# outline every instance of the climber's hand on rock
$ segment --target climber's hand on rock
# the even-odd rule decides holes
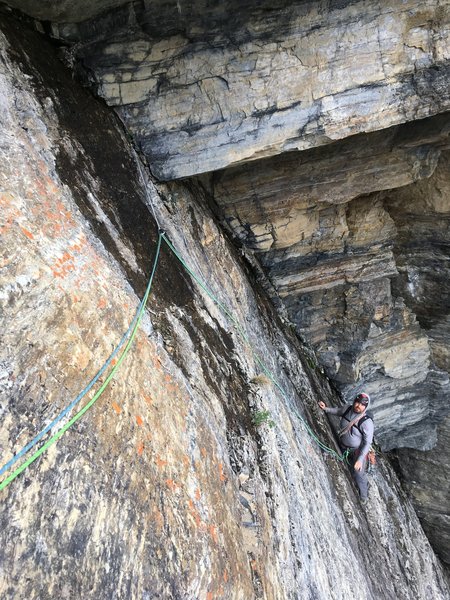
[[[354,465],[355,470],[357,471],[361,471],[363,466],[363,462],[361,460],[357,460]]]
[[[323,411],[326,407],[326,405],[323,401],[319,401],[318,406],[319,404],[319,406]]]

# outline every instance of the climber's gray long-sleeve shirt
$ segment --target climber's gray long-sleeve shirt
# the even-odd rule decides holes
[[[372,419],[366,419],[360,426],[362,433],[362,435],[356,426],[353,426],[349,432],[341,437],[340,441],[343,446],[350,448],[360,448],[359,459],[364,459],[366,458],[373,440],[374,430],[374,424]],[[325,413],[342,416],[351,405],[347,405],[337,408],[325,408]],[[358,415],[352,410],[346,415],[345,419],[341,419],[340,424],[341,429],[348,425],[349,421],[353,420]]]

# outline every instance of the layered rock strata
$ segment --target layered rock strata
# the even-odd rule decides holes
[[[174,179],[216,170],[239,163],[326,144],[358,133],[385,129],[393,125],[426,117],[450,109],[448,57],[450,31],[448,5],[439,0],[398,2],[391,0],[376,2],[283,2],[224,3],[208,2],[132,3],[85,23],[53,25],[53,35],[77,43],[72,53],[90,73],[102,97],[116,109],[129,130],[150,159],[152,171],[161,179]],[[12,5],[30,9],[26,2],[14,1]]]
[[[395,259],[399,274],[394,281],[396,293],[404,297],[406,302],[415,312],[422,328],[426,331],[431,343],[434,361],[440,368],[450,371],[450,355],[447,341],[450,335],[450,284],[448,275],[449,271],[450,243],[450,156],[447,152],[442,155],[438,167],[432,177],[408,187],[389,192],[386,196],[385,204],[395,224],[397,232],[394,248]]]
[[[282,332],[270,306],[252,289],[242,264],[216,225],[198,190],[177,184],[150,188],[146,199],[132,153],[114,118],[64,71],[44,39],[8,20],[2,20],[0,43],[0,153],[2,262],[1,431],[2,459],[8,458],[78,393],[114,347],[131,320],[148,277],[157,232],[148,203],[183,256],[225,302],[289,394],[285,399],[261,375],[254,355],[221,312],[164,249],[150,304],[133,348],[114,381],[90,412],[41,458],[1,493],[0,561],[2,598],[156,598],[160,599],[349,598],[357,591],[364,599],[446,598],[450,587],[395,476],[383,458],[371,481],[371,510],[360,508],[347,472],[313,445],[297,415],[316,421],[317,433],[330,445],[329,428],[315,405],[315,395],[334,401],[325,381],[305,374],[295,339]],[[268,409],[275,427],[255,425],[257,415]],[[352,564],[350,578],[341,565]]]
[[[391,280],[398,272],[393,246],[397,236],[397,228],[381,193],[361,194],[402,186],[433,173],[442,149],[448,145],[449,119],[446,114],[428,120],[393,128],[383,132],[357,136],[326,147],[266,160],[260,166],[249,164],[215,174],[212,185],[213,194],[223,219],[242,242],[252,249],[264,267],[302,337],[312,344],[328,374],[346,395],[351,395],[362,381],[374,400],[379,440],[385,449],[402,446],[430,448],[435,444],[436,411],[448,410],[445,396],[449,388],[447,373],[433,367],[428,338],[416,320],[413,303],[405,304],[402,293],[392,289]],[[443,263],[440,277],[448,273]],[[403,218],[407,223],[409,213],[404,209]],[[442,203],[449,203],[445,192]]]
[[[358,197],[373,192],[405,186],[434,173],[442,148],[449,147],[450,113],[369,134],[360,134],[323,147],[303,152],[293,152],[256,163],[250,163],[214,173],[212,182],[214,198],[233,231],[246,246],[256,251],[269,253],[267,262],[280,263],[302,259],[320,243],[324,244],[322,251],[344,248],[347,239],[341,225],[345,207],[336,208],[332,205],[343,205]],[[372,242],[378,238],[381,244],[392,237],[394,229],[390,217],[379,218],[382,230],[375,234],[367,225],[359,246]],[[328,245],[312,234],[319,228],[319,221],[323,221],[323,232],[320,237],[329,239]],[[329,223],[319,214],[327,209],[330,215]],[[287,266],[284,270],[295,270]],[[335,210],[335,217],[330,216]]]
[[[403,483],[412,499],[422,525],[437,554],[446,565],[450,566],[450,519],[448,498],[450,497],[450,418],[442,415],[438,429],[438,442],[433,450],[426,452],[420,452],[410,449],[402,449],[397,451],[399,462],[399,467],[402,474]]]
[[[450,372],[449,340],[450,336],[450,279],[449,274],[450,252],[450,157],[447,152],[442,157],[434,175],[429,179],[401,189],[389,192],[384,202],[395,223],[398,233],[394,247],[394,251],[399,274],[394,281],[394,289],[414,311],[430,342],[431,355],[434,363],[441,369]],[[438,428],[438,442],[435,448],[428,452],[422,453],[406,449],[399,452],[399,467],[425,529],[435,548],[445,563],[450,564],[450,520],[448,499],[450,495],[450,447],[448,443],[450,432],[450,420],[445,416],[448,411],[448,396],[445,396],[443,408],[437,412]]]

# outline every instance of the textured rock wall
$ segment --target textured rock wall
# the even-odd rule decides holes
[[[415,508],[427,535],[438,555],[445,564],[450,565],[450,521],[448,511],[448,499],[450,495],[449,441],[450,425],[450,418],[442,416],[440,425],[438,429],[438,442],[433,450],[426,452],[420,452],[409,449],[402,449],[397,452],[404,485],[412,498]]]
[[[378,2],[253,2],[244,7],[241,2],[134,3],[81,25],[54,25],[53,34],[76,43],[73,54],[91,74],[97,85],[99,94],[116,109],[129,130],[150,159],[153,173],[161,179],[181,178],[289,151],[314,147],[358,133],[380,130],[396,124],[426,117],[450,109],[448,85],[449,22],[448,3],[437,0],[382,1]]]
[[[401,187],[430,176],[434,172],[443,146],[449,145],[449,113],[435,117],[369,134],[362,134],[319,148],[302,152],[292,152],[256,163],[250,163],[214,173],[212,184],[214,198],[233,230],[249,248],[270,253],[266,262],[281,263],[280,270],[287,271],[282,263],[297,258],[300,265],[313,246],[324,245],[323,253],[345,247],[347,239],[338,224],[345,207],[332,207],[373,192]],[[394,228],[388,226],[389,217],[379,218],[383,231],[373,232],[367,226],[358,246],[375,241],[383,243],[392,236]],[[336,219],[325,231],[328,243],[316,237],[311,240],[311,234],[318,227],[319,211],[335,211]],[[289,270],[296,271],[293,263]]]
[[[128,4],[133,4],[128,0],[97,0],[93,3],[92,0],[78,0],[75,3],[70,0],[40,0],[39,4],[31,0],[8,0],[7,4],[11,7],[22,11],[28,15],[41,20],[55,22],[82,22],[112,9],[116,9]]]
[[[396,292],[404,297],[407,304],[411,306],[430,341],[431,354],[434,364],[445,371],[450,372],[449,342],[450,336],[450,287],[449,280],[450,240],[450,180],[449,157],[448,152],[442,156],[435,174],[429,179],[387,194],[385,204],[395,222],[398,232],[394,248],[399,274],[394,281]],[[399,452],[399,464],[403,477],[425,529],[436,550],[446,563],[450,563],[449,547],[450,529],[448,510],[448,499],[450,495],[450,454],[448,441],[450,432],[450,420],[445,417],[449,401],[446,396],[444,407],[437,414],[439,424],[436,448],[428,452],[420,453],[406,449]]]
[[[377,438],[384,448],[406,447],[429,451],[437,443],[437,424],[442,438],[435,450],[422,454],[405,450],[400,453],[400,470],[425,526],[442,557],[447,561],[448,523],[446,503],[439,505],[434,496],[448,495],[448,468],[450,458],[445,447],[449,385],[448,374],[450,366],[448,359],[450,301],[449,290],[449,222],[450,198],[448,154],[442,151],[448,144],[449,117],[444,115],[364,136],[357,136],[328,147],[266,160],[259,169],[249,164],[215,174],[211,186],[222,219],[240,241],[252,249],[269,276],[299,332],[314,348],[321,363],[345,396],[353,395],[356,384],[371,392],[377,427]]]
[[[450,158],[448,153],[443,153],[437,169],[431,178],[407,187],[390,192],[386,197],[385,204],[395,223],[398,232],[394,249],[399,275],[394,282],[397,294],[402,295],[407,303],[414,311],[421,325],[430,339],[434,360],[438,366],[446,370],[450,370],[450,358],[447,341],[450,334],[450,285],[448,275],[448,264],[450,253]]]
[[[266,271],[301,335],[313,346],[326,370],[345,395],[351,395],[360,381],[373,396],[379,440],[385,448],[404,446],[429,449],[435,442],[436,410],[447,410],[448,376],[431,362],[429,338],[416,320],[414,303],[403,301],[404,293],[395,286],[392,290],[391,279],[398,274],[394,243],[399,235],[390,204],[386,205],[383,194],[372,192],[397,187],[432,175],[443,147],[448,145],[448,114],[368,135],[356,136],[327,147],[270,159],[259,165],[250,164],[216,173],[212,181],[212,192],[222,217],[237,238],[253,250]],[[410,236],[422,244],[423,234],[409,227],[412,199],[405,191],[407,199],[397,212]],[[436,283],[448,276],[444,253]],[[448,301],[440,294],[442,319],[448,319]],[[442,209],[449,204],[448,190],[444,189],[440,197]],[[446,169],[446,162],[433,179]],[[433,279],[435,273],[428,268],[429,277]],[[429,265],[423,264],[420,268],[426,271]]]
[[[313,420],[319,434],[330,444],[329,429],[314,403],[317,396],[333,399],[324,379],[306,376],[295,339],[281,331],[271,308],[252,288],[239,258],[219,231],[197,188],[175,185],[149,188],[158,214],[171,239],[222,300],[230,306],[250,338],[290,394],[285,400],[261,377],[254,357],[224,316],[190,280],[165,248],[146,316],[135,343],[113,384],[78,424],[1,494],[0,594],[4,598],[144,598],[200,600],[266,598],[447,598],[449,585],[392,470],[383,458],[371,479],[371,509],[361,509],[345,468],[324,456],[309,439],[296,411]],[[0,133],[2,326],[1,362],[2,460],[7,459],[80,390],[113,348],[127,326],[142,295],[155,245],[156,232],[127,142],[110,113],[87,94],[60,65],[44,39],[2,17],[0,44]],[[268,408],[275,426],[254,427],[251,415]],[[341,566],[351,564],[351,578]]]

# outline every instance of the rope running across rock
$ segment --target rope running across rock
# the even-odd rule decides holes
[[[0,476],[10,469],[16,462],[30,450],[71,411],[88,392],[98,380],[112,362],[129,336],[128,341],[118,360],[93,398],[21,465],[0,483],[0,491],[6,487],[20,474],[53,444],[89,410],[102,394],[109,384],[129,351],[144,313],[156,271],[163,241],[193,279],[227,317],[235,327],[239,335],[249,347],[257,364],[282,395],[284,399],[289,400],[289,396],[270,369],[265,364],[255,350],[247,334],[229,309],[222,303],[188,265],[167,238],[165,232],[160,229],[153,266],[146,291],[133,320],[128,329],[113,352],[90,382],[70,404],[49,424],[0,469]],[[346,460],[345,455],[341,456],[334,450],[323,443],[315,434],[300,413],[293,408],[294,413],[304,426],[308,434],[321,449],[341,462]],[[138,163],[142,181],[147,192],[141,169]],[[149,198],[153,213],[158,224],[151,199]]]

